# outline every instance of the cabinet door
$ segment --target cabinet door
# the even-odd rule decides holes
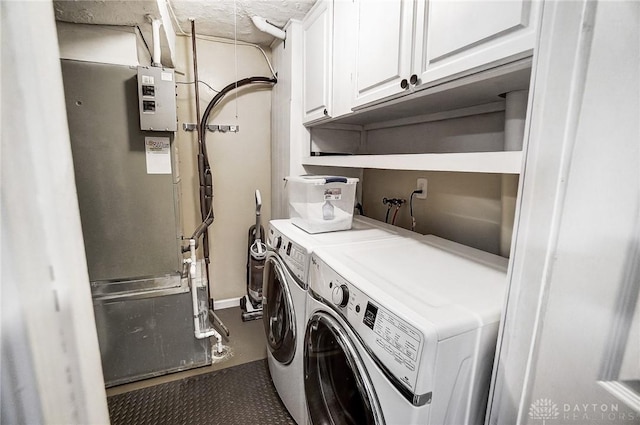
[[[400,82],[404,79],[409,79],[411,67],[413,20],[413,13],[414,1],[398,0],[357,0],[358,29],[355,62],[354,97],[353,106],[359,106],[403,91]]]
[[[303,119],[305,123],[331,116],[332,78],[332,62],[333,58],[332,45],[332,1],[320,0],[305,18],[303,22],[303,38],[304,42],[303,51],[303,99],[304,115]]]
[[[535,0],[483,1],[463,0],[459,1],[441,0],[419,0],[416,12],[416,47],[414,61],[414,72],[420,76],[420,83],[424,84],[432,82],[474,69],[480,70],[492,64],[499,64],[531,55],[534,47],[540,6],[540,2]]]

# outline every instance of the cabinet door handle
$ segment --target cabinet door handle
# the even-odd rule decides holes
[[[324,108],[323,113],[325,116],[328,116],[328,112],[326,108],[325,110]]]
[[[409,79],[410,84],[415,86],[415,85],[419,83],[418,75],[414,74],[412,76],[411,74],[410,81]]]
[[[406,79],[402,79],[401,83],[400,84],[402,89],[407,89],[409,86],[408,80]]]

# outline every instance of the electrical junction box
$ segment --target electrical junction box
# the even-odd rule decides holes
[[[147,67],[139,66],[137,79],[138,85],[139,113],[140,117],[140,126],[141,130],[155,131],[177,131],[176,98],[175,73],[173,69],[157,67]]]

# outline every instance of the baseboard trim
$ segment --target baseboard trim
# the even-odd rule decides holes
[[[231,298],[218,300],[214,300],[214,310],[216,310],[236,307],[240,306],[240,299],[243,297],[238,297],[234,298]]]

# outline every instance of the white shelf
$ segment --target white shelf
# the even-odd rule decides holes
[[[425,154],[362,155],[348,155],[314,156],[305,157],[301,160],[303,165],[382,169],[399,170],[443,171],[485,173],[520,174],[522,162],[522,151],[508,151],[506,152],[441,153]]]

